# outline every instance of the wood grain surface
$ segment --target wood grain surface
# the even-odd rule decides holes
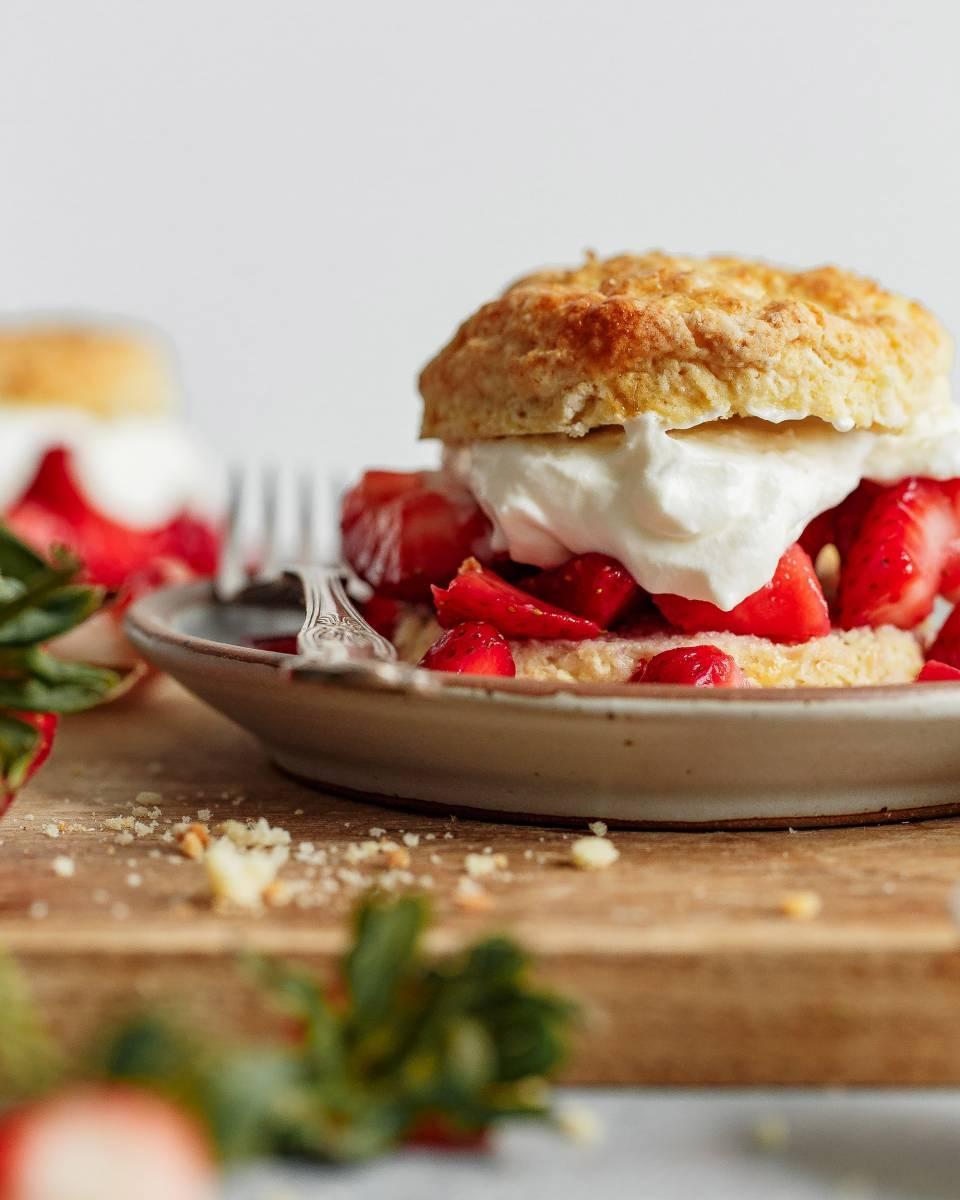
[[[179,1003],[201,1022],[252,1029],[268,1019],[237,964],[238,952],[249,949],[328,967],[341,948],[357,885],[341,882],[328,894],[252,916],[213,911],[202,866],[184,858],[161,836],[171,823],[209,809],[211,821],[265,817],[300,841],[343,855],[372,828],[418,836],[409,869],[418,881],[428,875],[437,917],[430,947],[445,951],[489,929],[508,930],[536,953],[539,976],[581,999],[585,1014],[568,1080],[597,1083],[754,1084],[758,1083],[960,1083],[960,941],[949,903],[960,878],[960,821],[798,832],[613,833],[622,858],[607,871],[584,873],[570,866],[571,831],[414,815],[320,794],[271,769],[254,740],[162,679],[111,707],[67,721],[50,764],[20,797],[0,828],[0,943],[18,958],[48,1019],[64,1037],[76,1041],[109,1011],[152,999]],[[508,867],[484,887],[493,903],[488,912],[465,912],[456,899],[466,853],[506,854]],[[162,816],[156,829],[120,846],[105,820],[126,814],[141,792],[158,792]],[[820,914],[804,921],[785,914],[784,898],[795,891],[816,893]],[[305,865],[291,860],[282,877],[313,890]],[[55,873],[58,855],[73,860],[72,878]]]

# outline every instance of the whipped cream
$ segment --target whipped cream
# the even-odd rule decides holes
[[[601,430],[578,440],[562,436],[502,438],[447,447],[444,467],[471,491],[492,522],[494,550],[507,550],[514,560],[545,568],[558,565],[574,554],[596,551],[618,558],[647,591],[710,601],[727,611],[771,579],[781,555],[815,516],[839,503],[865,478],[888,484],[914,474],[942,480],[960,475],[960,410],[945,404],[903,433],[843,432],[814,419],[776,424],[736,419],[681,429],[669,429],[657,415],[645,414],[627,423],[623,430]]]
[[[0,405],[0,512],[18,501],[32,481],[44,455],[51,448],[62,447],[70,451],[74,476],[92,505],[113,519],[135,529],[159,526],[185,511],[207,514],[216,509],[216,480],[211,465],[183,424],[171,417],[140,417],[104,419],[70,408]]]

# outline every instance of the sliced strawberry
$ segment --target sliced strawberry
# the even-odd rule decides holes
[[[12,801],[17,790],[28,782],[49,758],[59,722],[59,714],[31,712],[16,710],[7,710],[9,715],[35,728],[39,736],[28,765],[19,778],[12,782],[0,777],[0,817],[4,814]],[[4,1194],[0,1190],[0,1199]]]
[[[341,521],[343,555],[350,564],[372,587],[391,597],[412,600],[430,599],[430,585],[449,580],[464,558],[476,552],[488,535],[489,523],[477,505],[465,494],[451,495],[429,483],[429,477],[420,474],[400,476],[385,472],[368,473],[344,499]]]
[[[115,1086],[76,1088],[11,1111],[0,1118],[0,1196],[5,1200],[124,1200],[211,1200],[219,1194],[216,1170],[208,1142],[193,1121],[166,1100],[137,1089]]]
[[[593,621],[603,629],[609,628],[627,609],[641,591],[632,576],[617,560],[599,553],[588,553],[572,558],[559,567],[544,571],[528,579],[524,584],[526,590],[557,607]]]
[[[960,538],[955,538],[948,545],[941,574],[940,587],[940,594],[951,603],[960,603]]]
[[[670,595],[655,596],[654,601],[666,619],[673,625],[686,632],[727,631],[743,635],[754,635],[782,642],[800,642],[826,635],[830,630],[830,620],[826,600],[809,555],[796,542],[782,556],[772,580],[732,609],[726,612],[711,603]]]
[[[960,681],[960,669],[937,660],[929,660],[924,665],[917,678],[917,682],[953,682]]]
[[[343,494],[341,505],[341,530],[346,531],[367,511],[378,507],[404,494],[424,490],[428,475],[424,472],[398,472],[382,470],[371,470],[364,473],[359,482]]]
[[[694,646],[674,648],[660,653],[638,666],[630,681],[634,683],[654,683],[687,685],[697,687],[724,687],[728,688],[749,686],[746,677],[734,659],[713,645],[705,644]]]
[[[836,537],[834,520],[836,509],[830,509],[813,518],[809,523],[799,539],[799,544],[814,562],[824,546],[835,543]]]
[[[363,606],[363,614],[368,623],[379,633],[388,639],[392,638],[401,614],[402,608],[400,602],[387,596],[375,593]]]
[[[955,535],[955,522],[950,505],[939,486],[931,481],[911,478],[878,493],[866,511],[858,534],[842,563],[838,602],[840,623],[845,627],[891,625],[910,630],[929,615],[938,591],[949,544]]]
[[[459,624],[445,632],[428,650],[420,662],[421,667],[431,670],[464,674],[514,677],[516,673],[515,663],[508,643],[501,633],[490,624],[478,620]]]
[[[600,627],[593,621],[559,609],[512,585],[493,572],[484,568],[474,559],[468,559],[446,589],[434,587],[432,591],[440,624],[447,629],[464,621],[485,621],[508,637],[580,640],[600,635]]]
[[[947,618],[940,630],[927,655],[928,659],[934,660],[960,668],[960,607],[956,607]]]

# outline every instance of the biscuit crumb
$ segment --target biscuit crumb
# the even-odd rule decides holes
[[[817,892],[809,890],[801,890],[784,893],[780,900],[780,910],[786,916],[795,920],[808,920],[815,919],[822,910],[822,898]]]
[[[788,1122],[781,1114],[769,1114],[759,1119],[753,1127],[752,1133],[753,1141],[758,1148],[769,1153],[785,1150],[790,1144],[790,1128]]]
[[[560,1111],[557,1115],[557,1125],[562,1134],[575,1143],[583,1146],[596,1145],[602,1138],[603,1128],[601,1123],[594,1113],[586,1108],[575,1107]]]
[[[28,910],[28,914],[30,918],[36,920],[45,919],[49,913],[49,906],[45,901],[37,900],[31,903]]]
[[[59,855],[54,858],[52,865],[53,872],[59,877],[64,878],[72,878],[75,874],[75,861],[70,856],[64,855]]]
[[[589,823],[588,827],[593,834],[598,837],[605,837],[608,831],[608,827],[605,822],[598,820],[593,822]]]
[[[490,911],[494,906],[494,899],[475,879],[462,875],[458,880],[454,895],[454,903],[466,912],[479,913]]]
[[[60,829],[55,823],[49,823],[44,826],[42,831],[45,836],[52,839],[60,838]]]
[[[573,865],[582,870],[601,870],[606,869],[613,865],[620,857],[619,851],[613,843],[604,837],[594,836],[578,838],[570,845],[570,854]]]
[[[281,867],[288,859],[288,850],[286,846],[240,848],[229,836],[221,836],[209,847],[204,860],[208,883],[216,904],[258,911],[263,905],[265,894],[274,882]]]

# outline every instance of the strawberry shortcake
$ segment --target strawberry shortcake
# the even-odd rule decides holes
[[[0,519],[42,554],[55,545],[67,545],[83,563],[83,580],[103,587],[113,602],[72,637],[83,640],[75,649],[80,656],[111,665],[123,665],[133,656],[120,627],[123,611],[133,597],[158,585],[213,574],[220,540],[215,519],[216,492],[211,496],[212,467],[176,413],[177,390],[166,358],[154,341],[121,329],[33,325],[0,327]]]
[[[960,599],[960,420],[949,390],[950,340],[939,322],[921,306],[835,267],[793,271],[735,258],[698,259],[655,254],[588,260],[576,269],[542,271],[522,279],[469,318],[422,372],[423,436],[443,442],[441,467],[414,475],[372,470],[345,496],[341,519],[344,556],[372,589],[367,618],[394,639],[402,658],[434,670],[568,682],[794,687],[887,684],[960,677],[960,614],[935,633],[940,609]]]

